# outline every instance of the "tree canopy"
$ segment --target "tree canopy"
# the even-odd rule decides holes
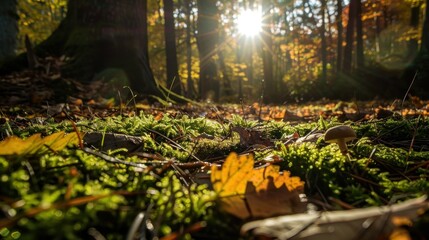
[[[147,47],[148,66],[158,84],[177,93],[207,99],[231,101],[263,99],[268,102],[295,101],[328,98],[370,98],[377,97],[396,98],[405,93],[416,71],[418,90],[411,89],[411,94],[424,95],[429,90],[423,76],[427,76],[426,60],[428,53],[423,50],[428,41],[423,28],[428,25],[427,2],[420,0],[353,0],[349,1],[335,0],[311,0],[288,1],[282,0],[198,1],[194,0],[180,1],[143,1],[146,8],[136,9],[135,13],[120,5],[111,6],[112,13],[124,11],[127,16],[146,14],[147,34],[142,40]],[[67,0],[39,1],[25,0],[18,3],[16,12],[19,17],[19,33],[17,39],[16,53],[25,51],[25,35],[36,45],[46,39],[66,16]],[[255,30],[260,23],[262,28],[253,35],[246,32]],[[240,21],[247,14],[251,20]],[[197,95],[188,94],[195,91]]]

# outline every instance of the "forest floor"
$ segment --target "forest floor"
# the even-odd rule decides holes
[[[72,80],[63,78],[52,69],[61,64],[54,59],[47,59],[50,67],[0,77],[0,117],[0,237],[6,239],[151,239],[234,239],[264,236],[273,239],[324,239],[325,234],[334,239],[429,239],[429,234],[426,230],[429,225],[428,203],[420,198],[429,191],[429,102],[410,96],[402,100],[357,102],[323,101],[303,104],[265,105],[260,103],[244,104],[219,104],[191,103],[182,105],[140,102],[131,99],[120,104],[97,95],[97,83],[86,88]],[[350,126],[356,133],[356,138],[348,143],[348,154],[342,154],[337,145],[324,142],[324,135],[328,129],[340,125]],[[419,199],[398,206],[392,204],[415,198]],[[328,213],[338,212],[338,219]]]

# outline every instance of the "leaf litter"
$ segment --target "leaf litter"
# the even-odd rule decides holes
[[[320,232],[344,224],[351,229],[345,234],[361,233],[362,222],[372,221],[372,215],[365,216],[369,206],[389,204],[390,199],[401,195],[407,198],[417,197],[427,192],[428,146],[427,102],[415,99],[402,108],[394,104],[373,103],[314,103],[310,105],[262,106],[255,104],[245,107],[236,105],[198,106],[189,104],[165,106],[140,103],[133,106],[118,106],[98,104],[90,99],[75,98],[64,104],[28,108],[22,107],[1,107],[1,164],[1,175],[16,175],[21,168],[9,161],[14,156],[27,163],[22,169],[34,168],[28,182],[35,181],[43,185],[46,177],[59,183],[58,190],[67,189],[67,199],[86,197],[82,204],[96,203],[110,214],[126,205],[134,211],[123,214],[120,236],[131,224],[124,219],[133,219],[141,211],[147,215],[145,222],[140,223],[148,235],[167,236],[183,236],[179,229],[188,229],[183,234],[199,238],[212,231],[222,234],[217,229],[229,233],[216,216],[227,213],[244,220],[229,226],[237,231],[244,222],[242,233],[288,239],[318,228]],[[47,203],[36,201],[36,205],[15,205],[29,197],[16,187],[12,179],[5,182],[7,187],[0,193],[2,203],[21,214],[3,217],[8,229],[25,233],[29,227],[17,225],[17,218],[38,218],[46,213],[27,214]],[[331,126],[338,125],[346,120],[357,131],[358,139],[349,145],[351,162],[347,162],[337,147],[323,142],[323,133]],[[327,220],[345,206],[364,216],[358,220],[350,218],[333,221],[312,220],[294,228],[284,225],[284,220],[296,222],[296,218],[326,215]],[[367,230],[379,236],[388,236],[399,229],[393,222],[395,214],[386,206],[375,222]],[[170,197],[164,204],[172,206],[164,209],[154,200],[165,190],[161,183],[167,179],[176,187],[169,192],[178,194],[198,182],[213,189],[194,189],[185,196]],[[183,199],[191,199],[192,205],[201,208],[186,211],[192,218],[178,224],[173,218],[184,220],[183,212],[173,213]],[[109,199],[125,187],[133,197],[118,201],[116,206],[103,205],[98,195]],[[140,196],[139,188],[152,193],[140,201],[157,205],[157,210],[129,205]],[[417,209],[413,203],[404,219],[411,221],[428,206],[421,197]],[[75,205],[64,205],[60,199],[54,199],[47,211],[62,211]],[[74,123],[84,134],[85,149],[77,148],[75,136]],[[93,180],[98,182],[100,191],[91,193],[78,189],[91,185]],[[217,193],[201,202],[193,198],[206,191]],[[151,176],[140,188],[132,184],[138,177]],[[71,171],[63,181],[53,169]],[[425,236],[423,228],[414,228],[406,233]],[[109,229],[101,233],[106,236],[114,235],[116,231]],[[50,167],[34,162],[34,158],[44,160]],[[40,225],[50,218],[41,218],[35,223]],[[317,235],[307,235],[305,239],[319,239]],[[156,232],[149,224],[158,221]],[[102,220],[99,225],[84,225],[101,229]],[[256,218],[271,223],[253,222]],[[349,210],[343,210],[342,215],[349,216]],[[292,236],[297,228],[306,228]],[[318,215],[311,212],[313,208],[318,209]],[[35,195],[44,192],[33,190]],[[42,177],[37,174],[50,173]],[[171,171],[175,177],[168,176]]]

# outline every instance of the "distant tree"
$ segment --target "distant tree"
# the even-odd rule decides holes
[[[164,6],[164,14],[165,24],[164,29],[165,37],[166,55],[167,77],[167,88],[171,89],[175,93],[181,94],[181,81],[178,72],[177,52],[176,47],[175,21],[174,16],[174,7],[173,0],[163,0]]]
[[[337,72],[340,72],[342,68],[343,50],[343,45],[342,47],[343,39],[343,26],[342,22],[343,4],[343,0],[337,0],[337,13],[336,17],[337,33],[337,55],[336,64]]]
[[[16,45],[17,47],[17,39],[18,29],[17,24],[18,20],[17,9],[17,0],[0,0],[0,27],[1,31],[0,36],[0,61],[4,60],[4,59],[15,55]]]
[[[422,37],[421,46],[417,57],[415,60],[418,73],[418,82],[416,87],[421,93],[420,95],[426,97],[429,90],[429,80],[428,82],[429,76],[429,0],[426,0],[425,17],[422,30]]]
[[[198,12],[198,35],[197,37],[200,63],[200,71],[199,94],[202,99],[206,99],[210,98],[216,101],[219,100],[220,88],[220,84],[218,76],[218,68],[215,57],[217,53],[217,45],[219,40],[218,27],[218,10],[216,4],[217,0],[197,0]]]
[[[185,7],[185,12],[186,34],[186,40],[185,38],[186,46],[186,63],[187,75],[186,84],[187,82],[186,96],[189,98],[195,98],[196,94],[194,83],[192,76],[192,45],[191,38],[192,34],[192,30],[191,13],[192,5],[190,0],[186,0],[184,1]]]
[[[429,0],[426,0],[425,14],[425,18],[422,30],[422,43],[421,50],[422,52],[426,52],[426,54],[429,54]]]
[[[321,16],[322,20],[320,28],[321,46],[321,52],[322,72],[322,79],[323,83],[327,83],[327,68],[328,62],[327,55],[328,49],[326,35],[326,17],[327,5],[326,0],[321,0],[321,7],[320,12],[321,10]]]
[[[262,48],[263,68],[265,89],[264,92],[264,102],[273,102],[278,100],[277,95],[278,90],[274,81],[273,74],[273,57],[272,53],[273,53],[271,30],[271,22],[270,11],[272,6],[269,0],[262,0],[263,23],[262,30],[263,28],[262,39]]]
[[[362,4],[361,0],[354,0],[356,1],[355,6],[355,10],[354,17],[357,19],[355,20],[356,26],[356,64],[358,68],[364,67],[364,53],[363,38],[363,34],[362,13]]]
[[[348,73],[352,72],[352,58],[354,38],[355,27],[356,17],[356,0],[351,0],[349,5],[348,12],[348,18],[346,34],[346,45],[344,49],[344,55],[342,67],[343,67],[343,72]]]
[[[410,25],[411,29],[412,27],[413,36],[411,36],[409,41],[408,42],[408,51],[409,59],[413,59],[416,55],[418,51],[418,30],[420,22],[420,15],[421,1],[412,1],[411,4]]]

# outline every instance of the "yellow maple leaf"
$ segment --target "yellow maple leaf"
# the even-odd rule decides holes
[[[61,150],[68,145],[79,145],[79,140],[78,136],[75,132],[67,134],[62,131],[60,132],[54,133],[46,137],[42,138],[40,134],[35,134],[31,136],[24,140],[15,136],[11,136],[0,142],[0,155],[30,155],[43,152],[48,146],[52,151],[57,151]]]
[[[251,176],[253,169],[254,160],[252,156],[239,156],[235,153],[231,153],[225,161],[221,170],[214,166],[212,167],[211,172],[211,182],[212,180],[214,190],[221,196],[227,196],[240,194],[244,194],[247,182],[247,181]]]
[[[276,216],[277,215],[296,213],[305,211],[306,204],[300,199],[304,189],[304,183],[297,177],[291,177],[289,172],[280,172],[278,166],[269,165],[265,167],[257,169],[253,169],[254,160],[252,155],[237,156],[235,153],[231,153],[224,162],[222,169],[217,168],[216,166],[212,167],[211,179],[214,189],[218,194],[222,209],[242,219],[251,217],[255,218]]]

